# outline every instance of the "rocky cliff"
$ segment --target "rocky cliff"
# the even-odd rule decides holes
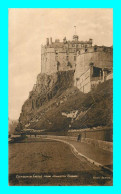
[[[19,126],[18,126],[20,129],[26,127],[30,127],[34,125],[32,124],[39,121],[41,121],[47,111],[50,110],[53,103],[52,99],[56,99],[68,88],[72,87],[73,85],[73,83],[74,71],[62,71],[64,72],[59,72],[49,75],[43,74],[39,74],[37,77],[37,81],[29,95],[29,98],[27,99],[22,107],[22,109],[19,120]],[[55,101],[54,104],[57,104]],[[43,125],[42,128],[44,127]]]
[[[107,81],[99,85],[96,89],[92,91],[87,94],[81,93],[78,89],[74,87],[74,80],[73,82],[74,75],[74,71],[58,72],[50,75],[42,74],[37,75],[37,81],[29,95],[29,98],[27,99],[22,107],[22,109],[19,120],[19,123],[16,130],[26,129],[24,128],[35,129],[39,129],[55,131],[60,131],[69,129],[74,128],[82,128],[98,126],[112,126],[112,80]]]

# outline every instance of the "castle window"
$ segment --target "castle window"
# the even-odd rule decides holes
[[[105,46],[103,49],[104,53],[106,50]]]
[[[68,66],[71,68],[72,68],[72,66],[70,62],[68,62],[67,65]]]
[[[86,47],[85,52],[87,52],[87,48]]]
[[[59,71],[60,63],[58,60],[57,65],[57,71]]]
[[[97,51],[97,47],[94,47],[94,51],[96,52]]]
[[[74,61],[76,61],[76,56],[74,56]]]
[[[69,58],[67,55],[66,58],[67,62]]]

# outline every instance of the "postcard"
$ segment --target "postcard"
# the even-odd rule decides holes
[[[113,9],[108,8],[25,8],[10,8],[9,13],[9,109],[9,186],[113,186]]]

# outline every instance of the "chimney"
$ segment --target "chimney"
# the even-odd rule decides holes
[[[52,44],[52,37],[50,37],[50,44]]]
[[[93,39],[90,38],[89,41],[91,44],[92,46],[93,42]]]
[[[46,38],[46,44],[48,47],[49,43],[49,38]]]

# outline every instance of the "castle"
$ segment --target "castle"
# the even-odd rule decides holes
[[[54,43],[51,39],[47,38],[45,46],[41,45],[41,73],[50,74],[60,71],[64,71],[73,70],[75,71],[74,78],[74,85],[81,91],[85,93],[89,92],[91,89],[101,82],[103,82],[108,79],[112,79],[113,56],[113,48],[111,47],[99,46],[94,46],[92,45],[93,41],[94,40],[90,39],[87,41],[79,41],[79,37],[78,35],[74,35],[72,41],[66,40],[66,36],[61,43],[59,39],[56,39]]]
[[[74,35],[72,41],[67,41],[65,37],[61,43],[59,39],[56,39],[55,42],[52,42],[52,38],[51,37],[49,42],[49,38],[47,38],[46,45],[41,47],[41,72],[43,73],[50,74],[59,71],[64,71],[71,70],[75,69],[76,64],[76,60],[77,52],[81,50],[81,48],[87,48],[92,46],[92,39],[89,39],[89,41],[79,41],[79,37],[76,35]]]

